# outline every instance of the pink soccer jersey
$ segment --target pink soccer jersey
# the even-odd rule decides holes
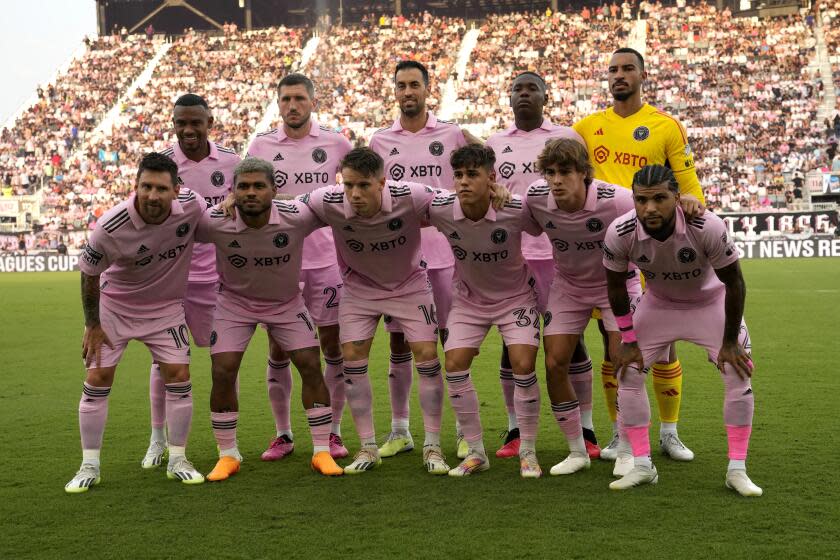
[[[555,271],[564,282],[564,290],[573,295],[587,297],[604,292],[606,288],[606,279],[601,262],[603,254],[604,240],[608,227],[615,219],[634,207],[631,190],[596,180],[588,186],[584,208],[577,212],[569,213],[559,209],[545,181],[540,179],[528,188],[525,205],[532,219],[547,235],[554,250]]]
[[[553,124],[544,119],[540,127],[531,131],[522,131],[514,124],[505,130],[495,133],[488,138],[486,144],[494,150],[496,157],[495,169],[499,183],[504,185],[513,193],[525,197],[529,186],[541,178],[536,166],[536,160],[549,140],[557,138],[573,138],[585,144],[583,138],[571,128]],[[523,239],[522,251],[527,260],[543,260],[552,258],[552,248],[546,236],[533,237],[525,235]]]
[[[353,147],[343,135],[318,125],[313,119],[308,135],[301,139],[288,138],[282,127],[257,135],[248,150],[248,155],[272,162],[275,170],[274,179],[279,193],[296,196],[309,193],[318,188],[336,184],[336,175],[340,170],[340,162]],[[318,269],[334,265],[336,261],[333,240],[329,227],[313,232],[304,244],[303,261],[303,270]]]
[[[688,220],[678,206],[674,233],[663,242],[655,240],[646,233],[633,210],[617,218],[608,229],[603,254],[603,266],[618,273],[624,271],[634,262],[642,272],[646,280],[646,297],[651,296],[661,301],[667,307],[681,309],[705,305],[725,292],[725,287],[713,270],[723,268],[738,260],[738,252],[728,235],[724,221],[707,210],[702,216]]]
[[[218,207],[212,209],[201,218],[195,239],[215,245],[220,281],[220,285],[217,306],[225,308],[229,313],[240,309],[250,315],[273,315],[277,306],[300,296],[299,283],[304,241],[311,232],[324,225],[303,202],[295,200],[282,201],[274,200],[268,225],[258,229],[249,228],[238,214],[233,218],[226,218]]]
[[[456,194],[439,194],[432,202],[429,210],[430,221],[447,239],[455,259],[455,279],[454,286],[457,294],[468,301],[480,304],[493,304],[514,299],[533,291],[533,280],[521,252],[521,239],[523,230],[528,229],[531,234],[539,233],[540,229],[528,219],[520,197],[516,196],[497,212],[490,206],[484,218],[478,221],[473,221],[465,217]]]
[[[451,122],[438,120],[432,112],[428,112],[426,126],[415,134],[403,129],[398,118],[390,127],[381,129],[375,132],[370,141],[370,147],[384,159],[387,178],[397,182],[402,181],[421,182],[440,189],[453,190],[454,184],[454,176],[449,161],[451,152],[465,145],[466,141],[459,126]],[[430,269],[450,268],[454,263],[451,252],[445,239],[433,228],[425,228],[422,234],[422,247],[423,257]]]
[[[146,224],[135,207],[136,193],[108,211],[98,221],[79,262],[81,271],[88,275],[100,275],[101,304],[116,314],[134,318],[158,318],[171,316],[174,310],[181,310],[186,289],[196,227],[207,204],[188,189],[181,189],[177,199],[172,202],[171,214],[161,225]]]
[[[208,157],[198,162],[191,161],[182,151],[177,142],[161,153],[172,158],[178,166],[178,178],[179,186],[188,189],[204,199],[208,208],[223,201],[232,190],[234,169],[241,159],[234,151],[209,142],[210,152]],[[214,283],[217,279],[214,247],[196,242],[193,252],[192,264],[190,268],[189,283]]]
[[[345,291],[363,299],[380,299],[396,297],[428,290],[427,274],[421,265],[420,244],[420,230],[435,192],[430,186],[413,183],[399,183],[387,181],[382,192],[382,203],[380,211],[370,219],[357,216],[345,195],[341,185],[321,188],[302,198],[322,221],[331,226],[335,239]]]

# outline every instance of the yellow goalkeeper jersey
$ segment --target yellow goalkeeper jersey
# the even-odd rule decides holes
[[[668,165],[673,171],[683,193],[692,195],[705,202],[701,187],[695,169],[692,151],[684,128],[674,117],[645,103],[638,112],[626,118],[617,115],[612,107],[587,116],[572,126],[585,139],[594,171],[594,177],[600,180],[630,188],[635,172],[646,165],[653,164]]]

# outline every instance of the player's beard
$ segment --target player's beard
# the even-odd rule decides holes
[[[406,109],[402,106],[400,106],[400,110],[402,114],[409,118],[414,118],[421,114],[425,111],[425,104],[417,102],[411,109]]]
[[[627,91],[625,92],[617,93],[613,93],[613,96],[614,100],[621,102],[628,100],[629,98],[633,96],[635,92],[631,91]]]
[[[309,122],[311,118],[311,114],[307,114],[305,118],[298,123],[296,124],[289,123],[285,121],[284,120],[284,124],[290,128],[295,130],[299,129],[303,127]]]
[[[270,201],[267,205],[263,205],[258,207],[248,207],[243,203],[237,203],[236,206],[237,209],[242,215],[254,218],[258,217],[271,209],[271,205]]]

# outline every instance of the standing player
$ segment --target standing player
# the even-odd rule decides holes
[[[478,400],[471,378],[471,365],[489,329],[496,324],[508,348],[516,385],[514,402],[522,436],[520,451],[520,473],[524,478],[538,478],[541,473],[535,450],[540,404],[540,393],[535,370],[536,357],[540,340],[540,323],[533,277],[521,253],[522,230],[528,226],[532,235],[540,232],[539,228],[529,220],[520,198],[516,197],[497,211],[491,205],[491,189],[494,179],[495,154],[491,148],[472,143],[453,152],[450,159],[454,173],[456,194],[441,194],[436,197],[430,206],[430,222],[447,238],[456,259],[453,303],[449,319],[449,335],[445,342],[447,383],[450,398],[469,450],[463,461],[449,472],[450,476],[463,477],[490,467],[483,443]]]
[[[401,114],[390,127],[378,130],[370,139],[370,148],[384,160],[386,177],[393,181],[421,182],[437,188],[451,189],[454,181],[449,159],[450,152],[467,144],[464,134],[458,126],[450,122],[438,120],[426,106],[430,83],[428,70],[418,61],[402,61],[396,65],[394,77],[395,94]],[[398,323],[387,321],[386,328],[391,334],[391,353],[388,379],[391,400],[392,428],[386,441],[379,450],[381,457],[390,457],[413,449],[413,442],[409,430],[409,402],[411,386],[411,354]],[[424,228],[422,232],[422,252],[433,293],[441,339],[445,340],[448,314],[452,299],[453,259],[445,238],[433,228]]]
[[[303,74],[286,75],[278,84],[278,104],[283,124],[280,128],[258,135],[248,149],[248,155],[273,162],[275,184],[279,193],[295,196],[308,193],[317,188],[335,183],[340,161],[351,148],[349,141],[342,135],[321,126],[310,116],[316,104],[314,84]],[[345,400],[338,326],[338,309],[343,285],[338,270],[332,234],[328,227],[314,231],[304,242],[302,273],[303,297],[318,330],[320,342],[326,362],[325,378],[332,402],[332,422],[330,436],[330,452],[334,458],[346,457],[348,453],[342,442],[340,426]],[[263,460],[271,461],[281,459],[292,452],[294,447],[290,418],[292,380],[288,354],[269,337],[269,354],[267,372],[268,391],[276,425],[276,436],[262,456]]]
[[[657,481],[658,474],[651,461],[649,436],[650,410],[645,384],[644,368],[668,352],[671,345],[678,340],[690,341],[704,348],[721,373],[725,387],[724,412],[729,452],[726,486],[745,496],[761,496],[762,490],[747,477],[745,465],[754,409],[754,397],[750,380],[753,368],[748,332],[743,317],[746,289],[738,261],[738,252],[729,238],[724,221],[708,211],[695,218],[688,218],[680,207],[679,185],[673,172],[662,165],[649,165],[636,172],[633,181],[634,209],[618,219],[609,227],[605,242],[603,264],[607,270],[610,303],[622,333],[622,340],[616,360],[619,376],[620,422],[634,455],[634,468],[622,478],[609,484],[611,489],[622,490]],[[632,315],[625,280],[631,262],[639,267],[647,280],[647,292],[637,303]]]
[[[588,116],[575,124],[574,128],[586,141],[594,168],[594,178],[630,189],[634,172],[648,164],[670,165],[680,186],[682,209],[690,216],[702,214],[704,199],[693,161],[693,156],[684,128],[675,118],[642,101],[642,87],[647,77],[642,56],[632,48],[622,48],[614,51],[608,66],[608,83],[614,102],[612,107]],[[666,361],[653,364],[653,385],[659,407],[661,425],[660,444],[662,451],[674,460],[691,461],[695,455],[679,439],[677,429],[682,393],[682,368],[673,348],[670,356],[663,356]],[[602,451],[602,458],[616,460],[618,449],[618,433],[615,428],[617,384],[613,364],[606,360],[602,366],[602,380],[609,413],[614,423],[614,436],[612,442]]]
[[[524,72],[515,77],[511,85],[510,103],[514,116],[514,122],[508,129],[492,134],[486,143],[496,152],[496,179],[513,192],[525,198],[529,185],[541,178],[535,162],[549,140],[555,138],[571,138],[583,143],[581,137],[571,128],[552,124],[543,114],[548,95],[546,85],[541,76],[532,72]],[[592,421],[591,387],[592,383],[592,363],[581,343],[576,350],[570,369],[572,383],[579,397],[586,447],[591,457],[597,458],[600,453]],[[534,237],[526,235],[523,239],[522,251],[537,282],[538,308],[543,313],[547,304],[550,286],[554,277],[554,264],[551,245],[545,235]],[[508,430],[505,443],[495,454],[499,457],[513,457],[519,453],[520,440],[514,407],[514,381],[507,350],[503,349],[500,370],[500,378],[508,414]]]
[[[340,475],[343,471],[329,454],[329,439],[332,414],[329,405],[329,394],[322,377],[317,336],[299,290],[299,280],[304,240],[311,232],[323,225],[301,201],[275,201],[274,168],[270,162],[249,157],[234,169],[234,201],[233,218],[228,218],[218,207],[204,215],[199,223],[195,238],[215,245],[220,275],[220,285],[210,342],[213,380],[211,395],[211,420],[220,455],[216,467],[206,476],[209,481],[224,480],[239,470],[242,459],[236,444],[236,429],[239,413],[236,381],[244,352],[258,323],[266,325],[270,337],[288,352],[302,379],[302,399],[312,435],[314,450],[310,466],[323,475]]]
[[[190,484],[202,483],[204,478],[185,457],[185,448],[190,429],[193,408],[189,367],[189,338],[183,306],[196,226],[207,204],[187,189],[179,192],[177,165],[169,157],[150,152],[140,161],[133,195],[102,215],[80,260],[85,328],[82,353],[87,373],[79,408],[79,420],[83,457],[80,469],[64,488],[69,493],[81,493],[100,482],[100,452],[108,408],[108,399],[117,366],[128,342],[133,339],[143,342],[159,365],[164,380],[169,460],[166,477]]]
[[[217,145],[208,139],[208,132],[215,123],[207,103],[202,97],[194,94],[184,94],[176,100],[173,111],[173,127],[178,141],[162,153],[175,161],[178,166],[178,185],[188,189],[204,199],[208,207],[216,204],[225,199],[231,189],[233,169],[241,159],[234,151]],[[186,320],[195,344],[200,347],[208,347],[218,280],[213,246],[200,243],[195,243],[184,304]],[[167,446],[164,426],[166,417],[164,380],[161,375],[159,364],[153,362],[150,373],[150,399],[152,432],[149,447],[141,463],[142,468],[149,469],[160,466]]]
[[[609,306],[606,281],[601,263],[603,243],[607,225],[634,207],[629,190],[593,179],[586,147],[575,139],[564,138],[549,141],[535,162],[544,178],[529,186],[525,205],[536,226],[546,233],[554,250],[555,273],[545,313],[544,340],[546,372],[552,411],[567,439],[571,453],[566,459],[551,469],[553,475],[571,474],[591,465],[581,425],[582,408],[579,404],[578,387],[572,385],[570,364],[581,335],[587,327],[593,309],[600,309],[609,339],[609,355],[613,354],[620,342],[619,332]],[[626,280],[631,293],[638,295],[641,291],[638,276],[634,269]],[[591,399],[591,381],[583,388]],[[633,467],[627,462],[627,470]]]

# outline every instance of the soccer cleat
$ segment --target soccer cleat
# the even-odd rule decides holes
[[[666,432],[660,436],[660,446],[662,453],[674,460],[679,461],[692,461],[694,458],[694,453],[682,443],[677,434],[673,432]]]
[[[347,457],[349,453],[343,443],[342,437],[332,432],[329,437],[329,453],[333,459],[338,459]]]
[[[615,461],[617,457],[618,453],[619,441],[619,436],[617,432],[613,434],[612,439],[609,444],[605,447],[601,448],[600,453],[600,459],[605,460],[611,461]]]
[[[538,478],[542,475],[542,471],[537,459],[536,452],[528,450],[520,453],[520,473],[522,478]]]
[[[241,457],[227,456],[221,456],[218,460],[212,471],[207,475],[206,479],[213,482],[225,480],[240,471]]]
[[[141,463],[142,469],[152,469],[161,465],[168,450],[167,442],[151,441],[144,457]]]
[[[620,452],[615,462],[613,473],[614,477],[620,478],[628,474],[634,468],[634,460],[631,452]]]
[[[489,461],[487,457],[476,453],[468,453],[468,454],[461,463],[447,472],[450,477],[464,477],[472,475],[473,473],[485,471],[489,469]]]
[[[601,449],[598,444],[594,431],[587,428],[583,428],[582,431],[588,456],[593,460],[600,458]]]
[[[656,484],[658,481],[658,474],[655,466],[650,467],[634,466],[632,470],[620,479],[614,481],[609,484],[609,488],[613,490],[626,490],[638,486],[649,484]]]
[[[728,470],[726,475],[725,486],[737,492],[742,496],[749,497],[758,497],[763,494],[763,490],[752,482],[744,469],[735,469],[733,470]]]
[[[561,462],[553,466],[550,470],[550,475],[567,475],[572,474],[581,470],[587,469],[591,466],[591,461],[588,455],[577,452],[572,452]]]
[[[205,479],[203,475],[195,469],[191,462],[184,457],[169,462],[166,475],[168,479],[175,480],[180,480],[183,484],[195,485],[203,483]]]
[[[503,433],[505,438],[505,442],[501,448],[496,451],[496,457],[501,458],[511,458],[519,455],[520,445],[520,433],[518,428],[513,429]]]
[[[423,463],[428,472],[434,475],[446,475],[450,470],[450,468],[446,461],[440,446],[438,445],[425,445],[423,449]]]
[[[388,436],[384,444],[378,450],[380,457],[385,458],[392,457],[400,453],[408,452],[414,450],[414,443],[411,435],[407,433],[403,434],[401,433],[391,432]]]
[[[469,454],[469,445],[464,438],[462,434],[458,434],[456,439],[457,451],[457,457],[460,459],[465,459]]]
[[[335,461],[330,452],[322,451],[314,454],[311,460],[311,468],[315,471],[326,476],[340,476],[345,472]]]
[[[100,471],[98,467],[87,463],[82,465],[75,475],[65,486],[65,492],[73,494],[87,492],[91,486],[98,485],[101,481]]]
[[[288,435],[285,434],[272,440],[267,450],[261,454],[261,459],[264,461],[274,461],[279,460],[293,453],[294,449],[294,443]]]
[[[359,474],[371,470],[380,465],[382,462],[377,449],[375,446],[363,446],[355,455],[352,463],[344,468],[344,474]]]

